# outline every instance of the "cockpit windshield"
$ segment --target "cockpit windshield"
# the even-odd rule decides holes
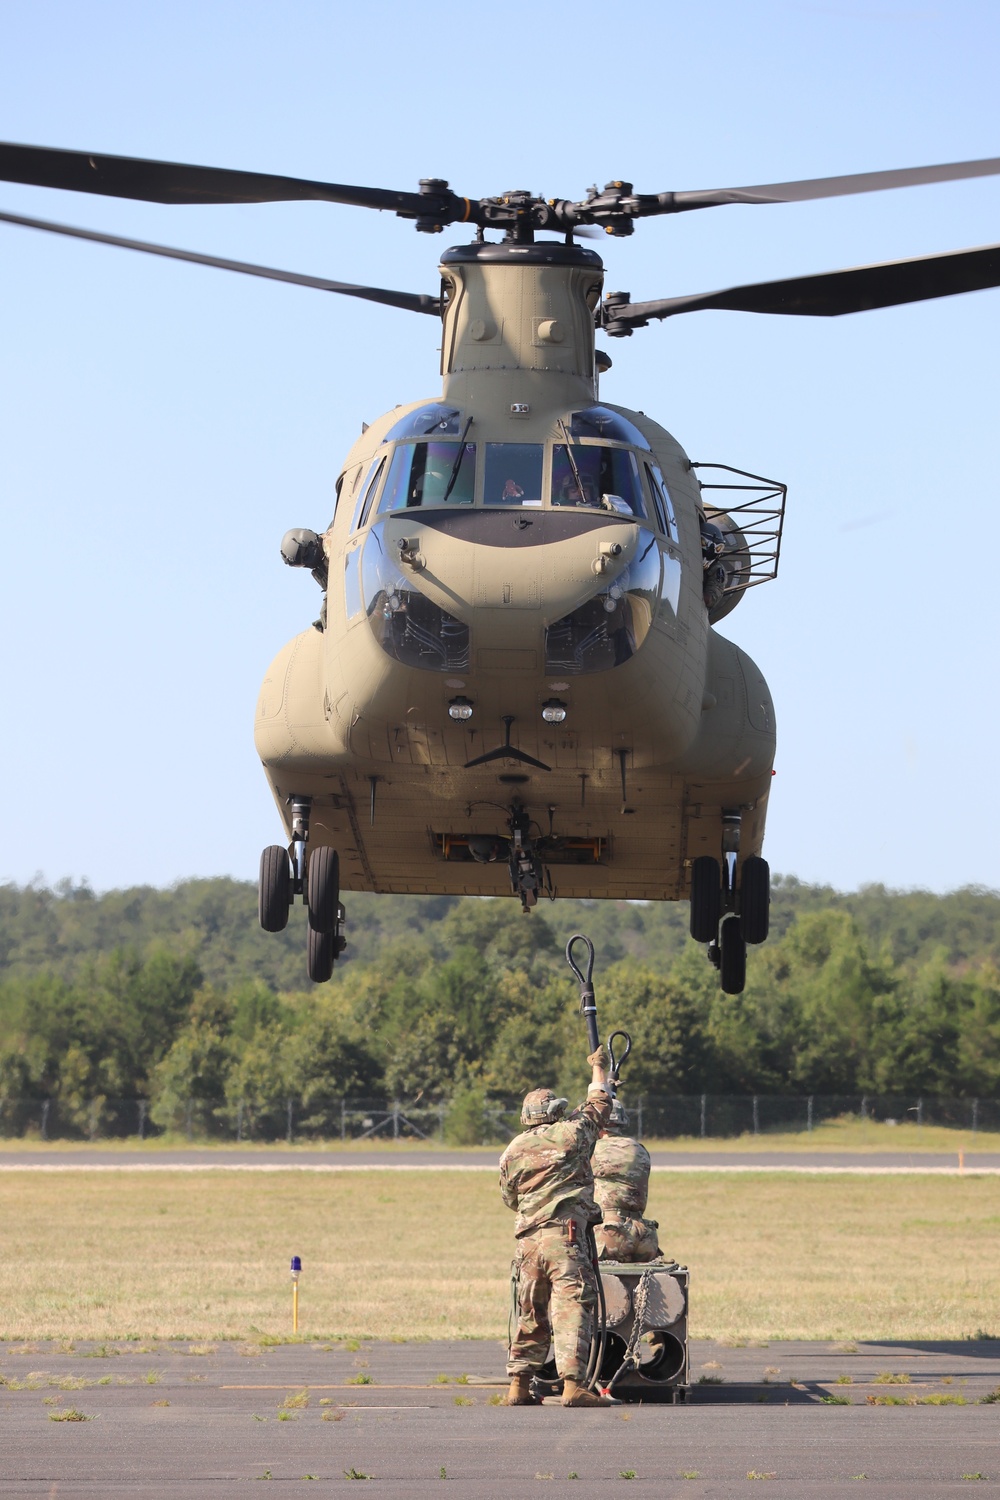
[[[573,413],[569,420],[569,436],[575,438],[593,438],[613,442],[620,442],[646,450],[650,448],[649,441],[634,424],[620,414],[606,407],[597,405]]]
[[[529,506],[540,507],[542,503],[542,478],[544,449],[542,444],[498,443],[486,443],[484,504],[491,505]]]
[[[399,443],[393,454],[378,509],[380,513],[421,506],[473,504],[476,462],[476,445],[472,443],[438,442]]]
[[[637,462],[634,454],[628,450],[594,445],[556,444],[553,451],[551,503],[555,506],[586,506],[608,510],[627,516],[647,517]]]

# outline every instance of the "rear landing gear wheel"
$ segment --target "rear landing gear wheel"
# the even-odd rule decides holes
[[[288,851],[282,846],[268,846],[261,854],[258,891],[258,913],[260,926],[263,930],[273,933],[282,931],[287,925],[291,900],[291,875]]]
[[[754,944],[762,943],[767,939],[769,928],[769,866],[767,861],[759,856],[750,856],[743,863],[740,874],[740,924],[745,941]]]
[[[307,970],[309,979],[315,983],[325,983],[331,978],[336,954],[336,940],[334,932],[318,932],[311,925],[308,929]]]
[[[307,879],[307,902],[310,928],[318,932],[334,933],[337,923],[339,900],[339,857],[337,851],[327,845],[313,850],[309,857]]]
[[[721,988],[727,994],[740,994],[744,990],[746,974],[746,944],[741,930],[739,917],[730,913],[721,921],[718,941]]]
[[[690,932],[694,941],[706,943],[716,939],[721,911],[721,875],[719,861],[712,856],[700,856],[693,861],[691,873],[690,918]]]

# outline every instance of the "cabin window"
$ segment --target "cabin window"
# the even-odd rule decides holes
[[[484,501],[485,505],[522,506],[541,507],[542,501],[543,444],[486,443]]]
[[[625,417],[607,407],[596,405],[572,414],[569,421],[569,436],[576,438],[590,438],[623,443],[649,451],[650,443],[643,433]]]
[[[383,442],[391,442],[404,439],[434,436],[459,436],[461,431],[461,414],[458,410],[439,402],[425,405],[409,413],[394,424],[385,435]]]
[[[380,513],[415,507],[448,504],[473,504],[475,484],[476,443],[419,442],[399,444],[393,453],[385,486],[379,506]]]
[[[373,464],[370,479],[363,489],[356,506],[352,523],[352,531],[356,530],[365,523],[373,499],[385,467],[385,460],[384,456]]]
[[[638,532],[635,554],[629,563],[591,600],[548,627],[545,632],[545,660],[547,673],[583,674],[606,670],[625,663],[633,656],[651,629],[657,609],[660,589],[660,553],[654,536],[644,529]]]
[[[345,561],[344,590],[345,594],[345,610],[348,621],[360,613],[362,606],[361,590],[359,576],[359,556],[357,548],[347,553]]]
[[[470,634],[468,626],[423,595],[410,577],[405,577],[386,546],[381,522],[372,528],[364,547],[361,569],[364,605],[373,633],[386,654],[406,666],[444,672],[466,672],[469,666]]]
[[[552,480],[552,505],[557,506],[585,506],[604,509],[628,516],[645,518],[646,514],[636,456],[629,450],[593,445],[575,445],[556,444],[553,451]]]
[[[657,465],[645,464],[647,477],[655,508],[660,521],[661,528],[671,541],[678,542],[679,536],[674,509],[671,497],[661,471]]]

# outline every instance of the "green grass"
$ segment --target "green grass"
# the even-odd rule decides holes
[[[0,1223],[7,1250],[0,1257],[0,1337],[98,1339],[105,1359],[118,1354],[114,1341],[175,1338],[200,1354],[219,1338],[240,1338],[255,1346],[291,1337],[290,1249],[303,1256],[300,1341],[336,1340],[354,1350],[363,1338],[504,1338],[506,1327],[513,1222],[490,1175],[441,1172],[313,1177],[296,1173],[161,1173],[129,1177],[78,1172],[0,1175]],[[746,1343],[773,1338],[821,1338],[840,1341],[963,1337],[989,1323],[1000,1298],[1000,1260],[994,1252],[1000,1220],[1000,1177],[808,1177],[780,1174],[693,1174],[654,1177],[650,1206],[666,1251],[692,1266],[692,1334]]]

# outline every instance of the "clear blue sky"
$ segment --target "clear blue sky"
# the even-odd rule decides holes
[[[280,832],[251,741],[254,698],[270,657],[315,614],[315,586],[280,563],[277,543],[288,525],[325,525],[339,461],[364,419],[435,390],[437,329],[430,319],[0,226],[0,474],[4,731],[0,740],[0,879],[88,877],[97,889],[206,873],[254,877],[260,848]],[[510,0],[502,6],[176,0],[156,6],[109,0],[6,0],[0,138],[411,189],[420,176],[442,176],[471,196],[517,187],[577,198],[590,183],[625,176],[642,191],[734,185],[1000,154],[997,78],[1000,11],[994,4],[785,0],[607,5]],[[786,479],[791,489],[781,574],[725,623],[772,683],[780,746],[766,848],[774,869],[847,888],[871,881],[936,888],[998,882],[993,830],[997,752],[996,439],[1000,290],[831,321],[712,313],[680,318],[615,344],[604,395],[657,416],[692,454]],[[1000,178],[796,206],[723,209],[645,224],[633,240],[602,243],[610,281],[641,299],[1000,241]],[[316,204],[180,209],[0,185],[1,208],[343,279],[433,292],[437,253],[460,234],[429,239],[393,217]]]

